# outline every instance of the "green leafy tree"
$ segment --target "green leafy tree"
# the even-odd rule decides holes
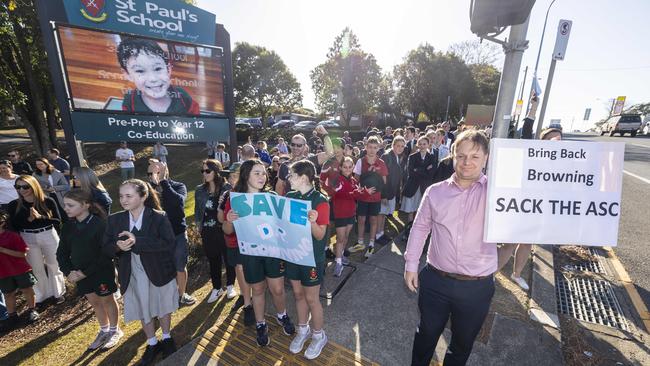
[[[348,127],[352,116],[364,114],[376,106],[377,102],[379,87],[382,78],[381,71],[374,56],[362,50],[357,37],[349,28],[345,28],[336,38],[327,55],[326,61],[313,69],[310,74],[316,105],[321,112],[332,115],[340,114]]]
[[[477,104],[495,105],[499,87],[501,75],[500,71],[495,67],[489,64],[471,64],[469,67],[471,74],[476,84],[478,96]]]
[[[290,112],[302,105],[302,97],[300,85],[295,77],[276,53],[263,47],[253,45],[245,43],[237,43],[232,53],[233,63],[234,96],[236,110],[238,114],[261,116],[266,125],[266,117],[270,115],[271,111],[278,110]]]
[[[48,149],[56,145],[56,129],[59,125],[58,118],[58,110],[48,68],[37,17],[35,13],[33,1],[29,0],[1,0],[0,5],[0,106],[4,109],[13,109],[27,130],[37,153],[42,154]]]
[[[396,97],[396,103],[401,111],[409,113],[415,118],[422,112],[434,120],[442,120],[446,117],[448,96],[450,98],[449,113],[448,117],[455,119],[460,118],[467,104],[475,102],[477,98],[476,84],[466,63],[454,54],[437,52],[432,45],[424,44],[409,52],[402,63],[395,66],[393,72],[397,88]]]

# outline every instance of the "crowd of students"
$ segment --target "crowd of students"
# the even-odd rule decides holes
[[[303,134],[295,134],[287,145],[281,137],[270,150],[266,141],[240,146],[234,164],[222,144],[214,144],[201,168],[202,182],[195,190],[195,221],[209,265],[212,289],[205,301],[211,304],[224,295],[230,300],[238,297],[234,281],[238,284],[245,326],[255,326],[258,346],[268,346],[270,338],[265,316],[265,294],[268,287],[276,311],[275,318],[285,335],[294,337],[290,345],[291,353],[300,353],[311,338],[304,354],[307,359],[317,359],[327,342],[319,293],[324,278],[327,258],[334,259],[334,276],[341,276],[350,253],[361,252],[367,257],[374,255],[376,242],[386,240],[385,222],[397,209],[408,215],[406,236],[428,188],[433,184],[447,180],[454,174],[454,141],[463,129],[462,125],[452,134],[447,123],[428,126],[422,131],[412,126],[381,131],[372,125],[358,142],[354,143],[347,132],[333,139],[323,127],[318,127],[309,141]],[[121,166],[124,179],[119,188],[119,201],[124,211],[110,214],[111,198],[93,171],[84,167],[56,169],[45,157],[36,160],[37,172],[30,176],[17,151],[10,152],[11,160],[0,160],[0,239],[0,289],[5,296],[9,317],[2,324],[6,330],[18,324],[15,298],[19,290],[26,298],[26,321],[38,321],[37,306],[53,299],[57,303],[64,302],[65,280],[76,285],[77,295],[85,297],[92,306],[100,326],[96,339],[88,346],[90,350],[115,347],[123,334],[118,325],[119,309],[116,299],[123,296],[123,315],[126,322],[139,320],[147,337],[147,347],[139,364],[151,364],[161,352],[164,358],[176,350],[171,334],[171,315],[180,305],[192,305],[196,300],[186,293],[188,246],[184,209],[187,192],[185,185],[170,178],[168,166],[158,159],[150,159],[145,180],[133,178],[132,164],[133,156],[124,143],[116,157],[120,163],[129,162],[129,167]],[[229,192],[252,193],[267,192],[310,201],[313,209],[309,214],[316,267],[301,266],[275,258],[244,255],[239,253],[234,223],[240,216],[230,207]],[[499,262],[500,269],[516,250],[515,282],[525,289],[528,284],[519,276],[530,248],[509,246]],[[286,312],[284,278],[290,279],[296,304],[298,322],[296,327]],[[160,322],[162,339],[156,339],[155,318]],[[356,224],[357,243],[349,243],[350,235]],[[328,231],[336,237],[334,248],[329,248]],[[225,287],[222,276],[225,267]]]

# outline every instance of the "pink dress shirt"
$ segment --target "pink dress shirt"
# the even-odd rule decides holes
[[[450,178],[427,188],[425,192],[411,230],[406,250],[404,254],[406,271],[417,272],[420,259],[427,235],[431,232],[431,239],[427,255],[427,263],[444,272],[473,276],[486,276],[496,272],[498,263],[497,249],[496,244],[483,242],[483,238],[487,192],[487,178],[482,174],[479,180],[466,189],[461,188],[455,181],[455,172]]]

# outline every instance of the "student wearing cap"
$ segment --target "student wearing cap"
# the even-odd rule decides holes
[[[487,137],[480,131],[471,130],[460,133],[453,146],[455,172],[450,178],[427,188],[413,224],[404,256],[406,264],[404,276],[407,287],[414,292],[418,291],[418,304],[420,319],[415,335],[412,352],[412,365],[430,365],[438,340],[448,321],[451,317],[451,340],[444,358],[444,365],[465,365],[471,353],[474,341],[487,315],[495,289],[493,274],[497,271],[498,258],[496,244],[483,242],[483,235],[487,194],[487,179],[483,173],[488,158],[489,146]],[[431,234],[425,267],[418,273],[419,262],[426,238]]]

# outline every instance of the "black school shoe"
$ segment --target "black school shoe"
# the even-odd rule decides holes
[[[27,323],[33,323],[39,320],[40,318],[40,316],[36,309],[32,308],[33,309],[28,309],[26,319]]]
[[[258,324],[256,327],[256,331],[257,335],[256,337],[257,343],[260,347],[268,346],[270,343],[270,338],[268,334],[268,328],[266,323],[262,324]]]
[[[153,346],[147,345],[144,353],[142,357],[136,365],[139,366],[144,366],[153,365],[157,355],[162,351],[161,344],[161,342],[158,342],[157,344]]]
[[[176,346],[174,341],[173,338],[168,338],[166,339],[165,339],[160,342],[162,349],[162,358],[164,359],[175,352],[176,352]]]
[[[13,313],[14,314],[10,314],[8,318],[2,321],[0,321],[0,333],[4,333],[9,332],[16,328],[19,322],[19,318],[17,314]]]

